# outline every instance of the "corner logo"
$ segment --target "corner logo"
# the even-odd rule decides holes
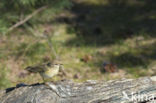
[[[156,98],[156,93],[155,95],[153,94],[151,95],[147,94],[149,95],[141,93],[137,93],[131,92],[133,93],[127,94],[124,90],[122,93],[123,99],[122,97],[123,101],[122,103],[124,103],[124,100],[128,101],[127,100],[135,103],[147,101],[149,101],[153,103],[155,103],[154,100],[155,96]]]

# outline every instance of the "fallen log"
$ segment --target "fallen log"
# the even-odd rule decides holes
[[[75,83],[69,80],[59,81],[55,83],[50,82],[49,81],[48,86],[43,84],[35,84],[31,85],[19,84],[15,87],[11,88],[7,88],[6,90],[1,90],[0,93],[0,103],[156,103],[156,76],[152,77],[146,77],[135,79],[125,79],[119,80],[103,81],[99,81],[89,80],[83,83]]]

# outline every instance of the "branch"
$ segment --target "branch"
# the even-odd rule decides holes
[[[39,8],[33,12],[33,13],[29,15],[24,19],[18,22],[9,28],[7,32],[9,32],[18,27],[26,22],[34,16],[40,12],[48,7],[49,6],[44,6],[40,8]]]
[[[13,88],[9,88],[5,90],[0,91],[0,103],[135,103],[155,103],[156,101],[156,90],[156,76],[154,77],[145,77],[137,79],[127,79],[108,81],[107,82],[101,81],[96,81],[90,80],[84,83],[74,83],[71,81],[61,81],[54,83],[50,82],[46,85],[50,85],[49,86],[43,85],[45,84],[24,85],[17,85],[17,86]]]

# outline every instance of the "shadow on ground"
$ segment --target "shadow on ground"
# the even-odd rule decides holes
[[[156,5],[156,1],[154,0],[137,0],[139,1],[133,0],[108,0],[107,4],[103,3],[99,4],[90,4],[78,2],[73,2],[73,7],[70,12],[74,15],[74,17],[69,19],[68,17],[57,18],[59,22],[65,22],[71,25],[68,29],[69,35],[72,31],[76,32],[77,37],[68,41],[66,45],[71,46],[75,45],[75,42],[78,46],[79,45],[78,41],[86,45],[87,46],[91,46],[95,45],[98,46],[102,46],[112,44],[117,42],[121,40],[126,40],[124,39],[129,38],[136,35],[142,35],[147,34],[147,35],[155,37],[156,29],[155,31],[156,23],[156,17],[155,13]]]
[[[129,38],[132,38],[136,36],[148,36],[154,38],[156,37],[155,32],[156,34],[156,15],[155,11],[156,7],[156,1],[154,0],[107,0],[108,2],[103,4],[101,0],[101,4],[93,4],[85,2],[78,2],[74,1],[73,6],[70,12],[74,15],[72,18],[65,17],[61,17],[57,18],[58,22],[64,22],[69,24],[69,28],[67,28],[68,34],[70,34],[74,32],[76,34],[76,38],[73,38],[68,41],[67,40],[66,46],[80,46],[78,45],[92,46],[101,47],[115,44],[125,40]],[[109,59],[109,61],[115,64],[120,68],[138,68],[136,67],[148,68],[148,66],[152,60],[156,60],[156,58],[155,54],[156,50],[155,46],[151,45],[146,46],[148,47],[138,48],[140,49],[137,53],[129,52],[121,53],[118,55],[107,55]],[[99,60],[92,62],[95,66],[100,67],[103,63],[106,55],[97,54],[96,57]],[[105,2],[106,0],[103,0]]]
[[[128,69],[129,67],[130,71],[134,72],[134,71],[138,73],[139,75],[140,70],[145,69],[151,69],[151,67],[149,67],[150,64],[156,61],[156,49],[155,47],[156,43],[152,43],[152,44],[140,47],[139,49],[138,47],[138,52],[136,53],[130,51],[128,52],[122,53],[119,55],[111,55],[113,54],[108,55],[110,63],[116,64],[119,69],[123,68],[124,69]],[[105,55],[97,54],[98,61],[93,63],[95,64],[93,65],[96,65],[98,67],[102,67],[102,65],[105,61],[104,62]],[[146,75],[148,75],[147,71],[145,74]],[[156,74],[153,74],[151,75],[156,75]],[[103,72],[102,70],[101,72]],[[154,71],[152,72],[154,73]],[[141,73],[140,75],[142,75]]]

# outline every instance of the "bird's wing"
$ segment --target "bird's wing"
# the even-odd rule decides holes
[[[52,63],[50,62],[46,62],[48,63],[39,64],[41,65],[32,66],[28,66],[26,69],[27,71],[35,73],[40,72],[44,72],[49,68],[53,67]]]
[[[30,66],[25,69],[28,70],[30,72],[36,73],[39,72],[43,72],[47,69],[44,68],[46,67],[42,65],[38,66]]]

